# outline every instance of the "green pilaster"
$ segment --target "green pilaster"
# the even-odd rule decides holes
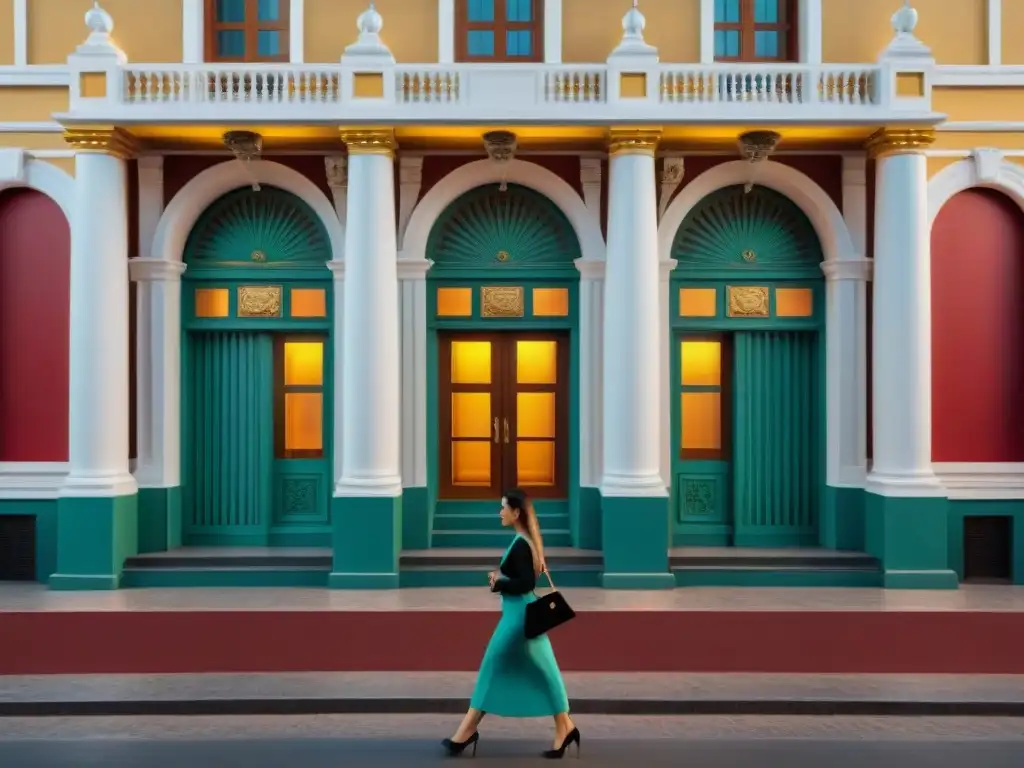
[[[132,494],[118,497],[60,498],[57,507],[57,559],[56,570],[49,578],[50,587],[57,590],[87,590],[118,589],[125,559],[138,552],[138,495]]]
[[[956,589],[959,581],[949,562],[948,544],[947,499],[939,497],[921,498],[887,497],[867,492],[865,508],[865,542],[867,551],[879,559],[883,569],[883,587],[897,589]]]
[[[333,531],[333,568],[328,580],[330,588],[353,589],[394,589],[399,587],[399,560],[402,544],[402,496],[394,497],[334,497],[332,521]]]
[[[138,549],[140,554],[168,551],[182,546],[181,493],[181,487],[166,487],[164,488],[140,488],[138,498]]]
[[[668,558],[669,540],[669,501],[667,497],[601,497],[601,518],[604,565],[601,585],[610,589],[670,589],[675,587],[675,579],[669,570]]]
[[[826,486],[820,525],[821,546],[828,549],[856,551],[864,551],[865,542],[865,494],[862,488]]]
[[[401,510],[402,520],[402,534],[401,549],[428,549],[430,544],[432,521],[429,509],[428,491],[427,487],[405,487],[403,491]]]
[[[581,549],[600,550],[602,546],[602,502],[599,489],[594,487],[580,487],[578,493],[579,502],[576,513],[577,517],[574,528],[576,546]]]

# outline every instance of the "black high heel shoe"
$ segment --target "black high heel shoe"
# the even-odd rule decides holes
[[[576,755],[579,759],[581,744],[581,735],[579,729],[574,727],[566,736],[558,749],[545,750],[542,754],[542,757],[548,759],[562,759],[567,751],[568,747],[575,743],[576,747]]]
[[[449,757],[460,757],[468,747],[472,745],[472,756],[475,757],[479,740],[479,732],[474,732],[469,738],[462,742],[457,742],[447,738],[442,741],[442,745]]]

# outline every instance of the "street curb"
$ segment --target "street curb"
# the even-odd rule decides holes
[[[233,699],[95,701],[0,701],[0,718],[27,717],[288,716],[373,714],[390,715],[431,714],[462,714],[469,703],[462,698],[245,698]],[[1024,701],[898,701],[813,699],[795,700],[724,700],[592,699],[572,700],[572,713],[584,715],[655,716],[783,716],[1024,717]]]

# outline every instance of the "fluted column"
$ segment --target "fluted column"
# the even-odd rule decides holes
[[[886,587],[955,587],[956,577],[947,567],[947,542],[944,492],[931,467],[931,328],[930,237],[925,149],[935,140],[932,130],[884,129],[872,136],[867,148],[876,161],[876,188],[872,347],[872,415],[873,437],[872,469],[867,478],[866,539],[867,549],[882,561]]]
[[[117,589],[124,560],[137,550],[137,485],[129,470],[129,297],[126,158],[132,153],[129,137],[118,129],[70,130],[64,138],[76,152],[76,177],[71,222],[69,471],[58,506],[58,537],[57,570],[50,581],[52,587],[68,589]]]
[[[349,197],[345,241],[344,290],[341,322],[342,348],[342,474],[336,485],[333,515],[334,539],[334,565],[330,584],[336,587],[397,588],[401,532],[400,413],[400,351],[394,175],[395,142],[392,131],[343,131],[341,136],[349,151],[348,168]]]
[[[603,409],[602,542],[605,562],[604,583],[607,587],[636,588],[671,587],[674,582],[668,570],[668,493],[660,471],[661,429],[661,313],[657,223],[655,156],[659,130],[612,130],[610,135],[608,235],[604,306]]]

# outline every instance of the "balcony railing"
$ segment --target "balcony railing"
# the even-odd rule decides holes
[[[305,120],[545,121],[572,122],[625,120],[695,122],[725,119],[804,121],[878,121],[909,108],[899,104],[894,89],[884,87],[887,73],[883,64],[817,65],[768,63],[760,64],[659,64],[629,73],[608,64],[561,65],[535,64],[390,65],[372,73],[343,64],[305,65],[187,64],[126,64],[108,71],[108,88],[100,98],[73,91],[69,115],[71,119],[177,122],[193,120],[254,120],[289,122]],[[367,76],[374,82],[377,91],[361,88]],[[919,98],[912,109],[928,111]]]

